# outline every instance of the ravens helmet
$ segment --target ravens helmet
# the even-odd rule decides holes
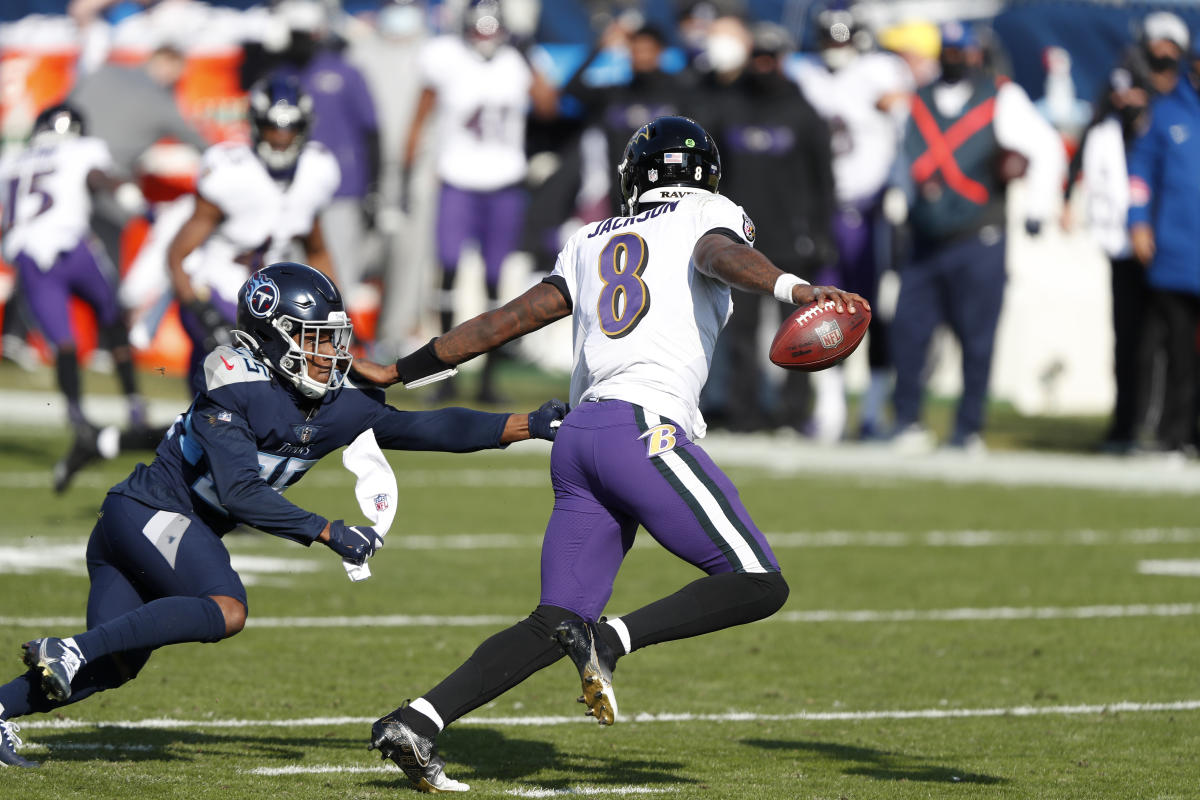
[[[49,107],[40,112],[35,121],[32,132],[32,138],[57,138],[82,136],[86,134],[86,122],[81,112],[70,104],[61,103]]]
[[[716,144],[706,131],[692,119],[676,116],[665,116],[656,119],[641,127],[628,142],[621,162],[618,166],[623,215],[637,214],[639,203],[662,201],[674,196],[667,187],[682,187],[716,193],[721,175],[721,162]]]
[[[493,57],[507,36],[498,0],[471,0],[463,15],[463,35],[467,42],[482,56],[486,59]]]
[[[292,75],[276,73],[261,80],[252,87],[249,94],[249,121],[255,152],[271,172],[277,175],[289,172],[293,168],[308,137],[312,123],[313,100],[303,89],[298,78]],[[291,132],[290,138],[280,136],[272,131]]]
[[[352,359],[349,349],[353,326],[345,310],[340,292],[328,277],[310,266],[292,262],[279,262],[267,266],[252,274],[239,291],[237,315],[238,329],[233,332],[239,343],[255,352],[267,365],[309,399],[321,399],[327,391],[341,386]],[[309,366],[315,358],[319,371],[323,361],[333,361],[324,380],[309,375]],[[321,346],[327,343],[329,347],[322,351]]]

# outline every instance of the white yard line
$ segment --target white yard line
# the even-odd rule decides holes
[[[1126,701],[1098,704],[980,708],[942,708],[845,711],[806,711],[783,714],[763,714],[748,712],[730,712],[719,714],[672,713],[654,714],[644,713],[621,719],[621,723],[649,724],[691,722],[734,723],[746,722],[827,721],[856,721],[890,719],[947,719],[1005,717],[1068,716],[1122,713],[1162,713],[1200,710],[1200,699],[1156,702],[1138,702]],[[376,718],[343,716],[260,720],[231,719],[188,720],[167,718],[115,721],[89,721],[66,718],[21,720],[21,730],[60,730],[85,728],[172,729],[218,729],[328,727],[372,724]],[[456,724],[501,727],[521,727],[596,723],[583,715],[566,716],[468,717],[458,720]]]
[[[312,765],[310,766],[263,767],[239,770],[248,774],[267,776],[299,775],[304,774],[357,773],[392,773],[402,775],[395,766],[383,766],[361,767],[333,765]]]
[[[806,610],[782,611],[766,619],[764,623],[829,623],[928,622],[1033,620],[1075,619],[1080,620],[1157,617],[1200,616],[1200,603],[1175,604],[1152,604],[1028,607],[974,607],[939,609],[892,609]],[[332,628],[492,627],[512,624],[520,619],[519,615],[438,616],[434,615],[367,615],[361,616],[287,617],[249,617],[246,627],[291,629]],[[0,627],[47,629],[79,627],[86,623],[82,617],[30,617],[0,616]]]

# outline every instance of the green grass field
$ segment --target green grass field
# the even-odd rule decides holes
[[[771,620],[693,640],[649,648],[623,660],[615,678],[623,717],[609,730],[582,716],[574,668],[562,661],[451,727],[440,741],[450,776],[471,783],[473,797],[626,796],[689,798],[1200,798],[1200,638],[1197,576],[1159,574],[1162,563],[1186,566],[1200,558],[1195,498],[1182,493],[1153,494],[905,480],[903,466],[887,481],[824,475],[818,458],[809,472],[782,474],[756,467],[729,467],[759,525],[772,536],[793,592],[784,610]],[[27,756],[43,762],[41,769],[0,771],[0,798],[377,798],[413,795],[399,770],[365,750],[371,720],[425,690],[460,663],[485,636],[530,612],[538,595],[538,540],[550,506],[547,448],[518,444],[505,452],[463,456],[392,453],[404,505],[369,582],[351,585],[332,553],[255,533],[226,539],[249,590],[251,622],[242,634],[216,645],[178,645],[157,652],[137,681],[47,716],[21,719]],[[63,498],[46,489],[51,464],[67,444],[60,434],[8,427],[0,430],[0,649],[11,675],[19,672],[19,643],[37,635],[73,633],[81,625],[87,588],[82,549],[104,491],[128,472],[136,455],[96,466]],[[619,577],[608,612],[618,614],[674,590],[695,575],[643,536]],[[314,469],[288,496],[325,515],[357,518],[350,477],[335,457]],[[1013,437],[1039,435],[1029,426]]]

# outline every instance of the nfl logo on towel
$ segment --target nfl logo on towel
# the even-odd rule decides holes
[[[376,511],[380,511],[381,512],[387,509],[389,504],[387,494],[381,493],[374,496],[374,502]]]

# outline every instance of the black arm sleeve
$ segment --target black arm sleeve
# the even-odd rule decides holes
[[[255,438],[243,416],[237,411],[223,408],[205,394],[197,399],[192,413],[188,434],[203,450],[217,498],[233,519],[272,534],[308,545],[319,536],[327,523],[325,518],[304,510],[287,500],[261,477]]]

